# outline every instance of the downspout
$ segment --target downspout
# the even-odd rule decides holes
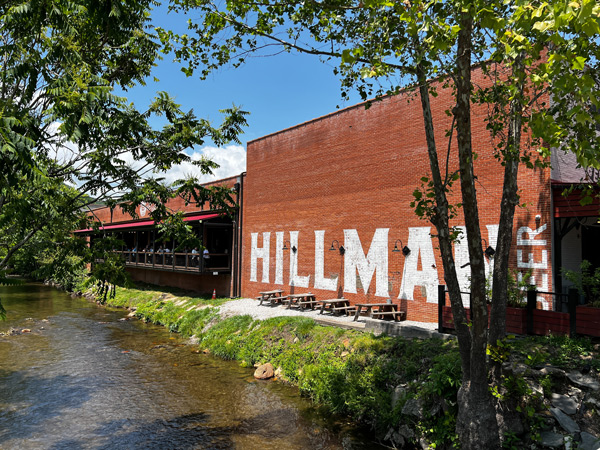
[[[241,186],[240,181],[240,177],[238,177],[234,187],[236,191],[236,204],[237,206],[235,214],[235,218],[233,221],[232,233],[233,241],[233,247],[231,265],[232,278],[231,285],[231,297],[235,298],[238,297],[238,280],[237,282],[239,276],[237,268],[238,266],[238,232],[237,228],[239,219],[239,210],[240,192]]]
[[[246,176],[246,172],[242,172],[240,175],[239,209],[238,224],[238,247],[237,276],[237,295],[241,297],[242,291],[241,293],[242,276],[241,278],[242,259],[243,223],[243,210],[244,188],[244,180]]]

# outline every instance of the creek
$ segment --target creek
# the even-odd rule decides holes
[[[353,425],[320,410],[301,396],[296,388],[274,381],[258,381],[253,378],[253,369],[243,368],[237,362],[225,361],[198,352],[197,348],[161,327],[127,319],[125,311],[101,307],[83,298],[73,298],[65,293],[41,284],[29,283],[17,286],[0,286],[0,297],[8,314],[8,320],[0,324],[0,449],[264,449],[382,449]]]

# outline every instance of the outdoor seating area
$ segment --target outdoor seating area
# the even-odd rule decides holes
[[[293,306],[298,310],[302,311],[315,310],[320,310],[320,315],[325,312],[335,315],[354,315],[354,321],[357,321],[361,315],[370,317],[375,319],[401,321],[406,319],[406,312],[398,310],[398,305],[389,302],[383,303],[361,303],[352,305],[348,299],[340,298],[317,300],[315,295],[311,293],[297,293],[285,295],[283,290],[278,289],[276,290],[259,292],[260,296],[256,297],[260,307],[264,304],[272,307],[277,306],[286,306],[289,310]]]
[[[259,305],[263,305],[263,302],[267,302],[271,306],[275,306],[278,304],[283,304],[281,303],[288,298],[282,296],[283,290],[273,290],[271,291],[260,292],[260,296],[255,299],[260,301]]]

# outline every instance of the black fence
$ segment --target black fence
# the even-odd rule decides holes
[[[535,335],[557,334],[574,336],[580,334],[595,336],[600,336],[600,309],[580,305],[580,297],[578,291],[571,288],[567,294],[540,291],[532,289],[526,292],[526,302],[520,307],[507,307],[506,321],[508,333]],[[452,313],[448,303],[446,285],[438,285],[438,330],[443,333],[454,329]],[[465,308],[469,322],[470,320],[470,308]],[[538,304],[546,307],[546,309],[539,309]],[[467,291],[461,293],[471,295]]]

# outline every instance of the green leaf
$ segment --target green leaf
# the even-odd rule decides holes
[[[586,58],[581,56],[576,56],[578,57],[573,58],[572,62],[572,66],[571,66],[573,70],[583,70],[585,66]]]

